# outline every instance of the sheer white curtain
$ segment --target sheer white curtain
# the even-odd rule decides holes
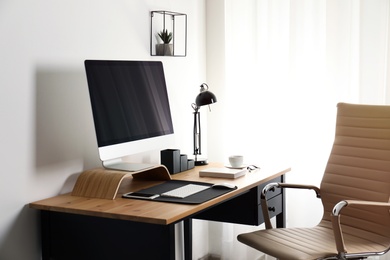
[[[207,72],[210,89],[217,95],[218,101],[208,115],[208,158],[214,161],[226,161],[227,155],[239,153],[244,155],[247,163],[254,163],[260,166],[270,163],[287,162],[294,170],[286,176],[288,182],[319,184],[333,139],[336,107],[337,102],[384,104],[390,102],[389,85],[389,0],[209,0],[208,7],[208,35],[207,56],[209,60]],[[226,259],[258,259],[261,255],[236,242],[236,234],[253,227],[214,223],[210,223],[210,250]],[[316,224],[322,216],[321,206],[311,192],[289,191],[287,205],[287,226],[310,226]],[[311,213],[313,208],[318,210],[318,214]]]

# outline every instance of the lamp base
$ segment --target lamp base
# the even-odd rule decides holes
[[[195,166],[209,165],[208,164],[207,159],[199,159],[201,160],[196,160],[195,162]]]

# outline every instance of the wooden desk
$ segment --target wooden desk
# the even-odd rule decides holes
[[[175,259],[175,233],[174,224],[184,220],[185,226],[185,259],[191,259],[192,251],[192,218],[204,219],[243,224],[258,225],[263,222],[260,204],[260,191],[265,184],[274,181],[284,181],[284,174],[288,172],[291,168],[265,168],[249,173],[245,176],[234,180],[204,177],[199,177],[198,171],[203,168],[214,167],[219,164],[211,164],[186,171],[172,176],[173,179],[182,180],[200,181],[213,183],[224,182],[230,182],[236,184],[238,189],[201,204],[195,205],[180,204],[128,199],[120,198],[124,192],[135,191],[161,183],[161,181],[142,181],[129,178],[123,181],[115,200],[89,198],[73,196],[66,194],[31,203],[30,207],[42,211],[42,259]],[[284,226],[284,195],[279,191],[273,197],[277,198],[274,211],[270,215],[277,216],[277,226]]]

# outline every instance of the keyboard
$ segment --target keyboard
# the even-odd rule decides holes
[[[188,184],[183,186],[169,191],[161,194],[160,196],[165,197],[180,198],[184,198],[189,196],[200,192],[209,188],[211,187],[207,186],[194,184]]]

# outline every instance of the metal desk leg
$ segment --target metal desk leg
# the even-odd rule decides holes
[[[282,213],[276,216],[276,224],[277,228],[285,228],[286,226],[286,197],[285,190],[283,189],[281,189],[282,195]],[[281,178],[281,182],[285,183],[285,175],[282,175]]]
[[[184,254],[185,260],[192,260],[192,219],[190,218],[184,220]]]

